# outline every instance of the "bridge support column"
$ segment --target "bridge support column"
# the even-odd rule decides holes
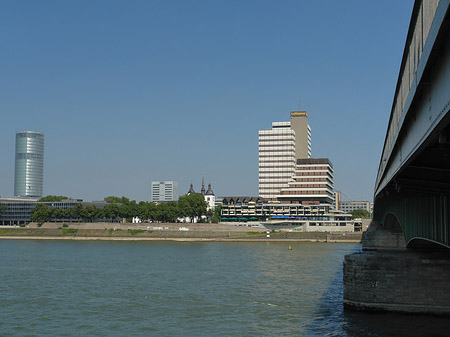
[[[409,313],[422,313],[444,315],[450,315],[450,254],[446,251],[432,251],[425,249],[416,250],[406,249],[402,233],[390,232],[373,223],[363,239],[363,251],[346,256],[344,263],[344,308],[371,311],[393,311]]]

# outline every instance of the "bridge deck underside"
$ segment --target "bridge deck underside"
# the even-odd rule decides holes
[[[450,91],[450,26],[448,10],[435,43],[411,104],[405,116],[386,167],[376,191],[374,210],[374,220],[383,225],[389,215],[395,216],[405,236],[405,240],[408,246],[415,246],[421,243],[430,242],[450,248]]]

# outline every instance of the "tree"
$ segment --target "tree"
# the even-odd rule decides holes
[[[42,225],[43,223],[48,221],[51,217],[51,211],[49,207],[45,204],[39,204],[33,209],[32,213],[31,218],[32,221],[37,222]]]
[[[214,223],[218,223],[220,221],[222,205],[220,204],[215,207],[214,212],[211,218],[211,221]]]
[[[192,223],[195,217],[201,218],[200,217],[206,214],[207,210],[207,204],[204,198],[201,194],[191,194],[189,195],[185,195],[180,197],[178,203],[179,208],[181,216],[189,216],[191,219]]]
[[[371,214],[366,210],[360,209],[356,209],[351,212],[353,218],[370,218],[371,216]]]
[[[49,195],[47,196],[42,198],[37,201],[40,202],[59,202],[63,200],[69,199],[68,197],[64,196],[59,196]]]
[[[112,203],[118,203],[128,205],[130,202],[131,201],[127,198],[123,196],[122,197],[112,196],[107,196],[109,197],[105,197],[104,200],[105,201]]]
[[[93,221],[94,217],[96,213],[96,207],[93,205],[89,205],[87,206],[82,208],[80,212],[81,217],[82,217],[85,222],[89,221]]]
[[[7,206],[4,204],[0,204],[0,216],[7,210]]]
[[[82,203],[78,203],[72,208],[70,208],[71,212],[70,211],[71,218],[75,219],[77,220],[81,218],[83,214],[83,207]]]
[[[112,203],[114,204],[107,204],[104,208],[104,213],[105,217],[110,219],[114,219],[118,217],[120,212],[118,204]]]

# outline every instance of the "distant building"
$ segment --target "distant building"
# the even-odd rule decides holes
[[[178,183],[175,181],[152,181],[151,186],[151,201],[158,203],[165,202],[174,201],[178,200]]]
[[[221,212],[221,223],[228,223],[258,223],[267,228],[290,228],[297,231],[314,232],[353,232],[359,230],[355,226],[355,222],[351,220],[351,215],[342,213],[334,212],[330,204],[313,204],[309,205],[297,204],[285,204],[269,202],[259,197],[224,197]]]
[[[44,136],[42,133],[31,131],[18,131],[16,135],[15,162],[14,196],[18,197],[41,198],[43,194],[44,153]]]
[[[270,201],[275,201],[281,189],[287,186],[295,172],[296,159],[311,157],[311,129],[308,123],[308,116],[306,111],[293,111],[289,122],[272,122],[272,129],[262,130],[259,131],[259,196]]]
[[[341,199],[339,209],[344,212],[346,213],[350,213],[355,210],[361,209],[371,213],[371,203],[368,201],[342,201]]]
[[[0,198],[0,205],[4,205],[5,209],[0,215],[0,225],[20,225],[25,224],[31,221],[31,215],[34,208],[39,204],[44,204],[49,207],[53,207],[61,209],[65,209],[74,207],[77,203],[82,203],[82,199],[65,199],[61,201],[57,202],[38,202],[39,199],[35,198]]]

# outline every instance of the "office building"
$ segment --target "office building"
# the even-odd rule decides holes
[[[272,122],[272,129],[264,130],[259,130],[259,196],[267,200],[271,201],[275,200],[281,188],[285,187],[295,171],[295,131],[290,128],[290,122]]]
[[[14,196],[19,197],[40,198],[43,194],[43,183],[44,161],[44,136],[42,133],[30,131],[20,131],[16,133],[15,169],[14,192]]]
[[[263,130],[259,130],[259,196],[269,201],[276,201],[278,195],[282,188],[286,187],[288,183],[292,178],[295,172],[296,159],[303,158],[310,158],[311,154],[311,129],[308,123],[308,116],[306,111],[292,111],[290,122],[272,122],[272,129]]]
[[[35,198],[0,198],[0,206],[2,206],[3,210],[0,214],[0,225],[21,225],[29,223],[31,220],[31,216],[34,208],[39,204],[44,204],[49,207],[53,207],[64,210],[66,209],[75,207],[78,203],[82,203],[82,200],[78,199],[65,199],[61,201],[57,202],[38,202],[39,199]]]
[[[173,201],[178,201],[178,190],[176,181],[152,181],[151,186],[151,201],[157,203]]]
[[[335,212],[331,208],[331,204],[292,204],[268,203],[263,199],[259,197],[224,197],[221,210],[221,217],[220,221],[223,223],[238,223],[242,225],[249,223],[253,225],[257,224],[268,229],[291,229],[288,231],[319,232],[352,232],[360,230],[356,222],[351,219],[351,215]]]
[[[286,187],[282,188],[277,198],[281,203],[311,205],[327,204],[331,205],[334,199],[334,176],[332,164],[328,158],[307,158],[305,159],[297,159],[297,163],[294,175],[288,183]]]
[[[368,212],[371,213],[371,203],[368,201],[345,201],[341,200],[339,205],[339,209],[344,212],[346,213],[350,213],[355,210],[363,210]]]

